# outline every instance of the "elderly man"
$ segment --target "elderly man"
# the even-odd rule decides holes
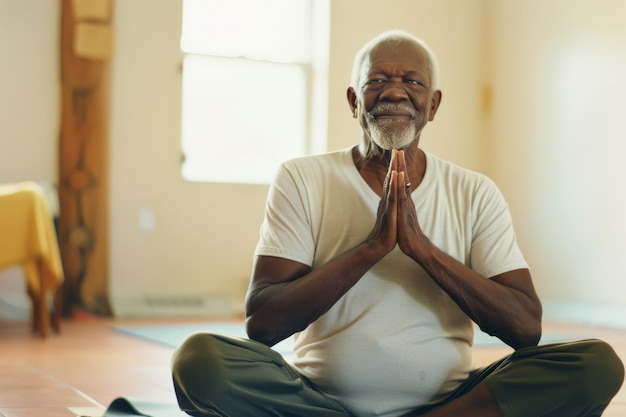
[[[386,416],[477,416],[482,417],[599,416],[622,384],[624,373],[622,362],[604,341],[588,340],[540,346],[542,309],[527,265],[517,245],[508,207],[497,187],[484,176],[439,159],[419,148],[420,135],[427,123],[433,120],[443,97],[437,85],[436,57],[422,41],[405,32],[389,31],[368,42],[357,55],[347,96],[350,109],[363,128],[362,143],[349,149],[288,161],[281,166],[271,187],[246,303],[248,341],[204,332],[190,336],[173,356],[173,379],[181,409],[194,416],[260,417],[265,416]],[[486,368],[472,369],[473,323],[514,348],[512,354]],[[294,334],[296,350],[289,362],[269,347]]]

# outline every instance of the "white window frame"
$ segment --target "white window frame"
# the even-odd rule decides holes
[[[284,138],[288,140],[302,140],[302,152],[291,156],[296,157],[325,152],[327,148],[327,100],[328,80],[327,71],[328,65],[329,11],[330,7],[329,0],[308,0],[310,4],[310,26],[311,51],[309,59],[303,62],[285,62],[265,60],[245,56],[234,57],[227,54],[222,55],[201,53],[191,53],[183,50],[184,57],[199,56],[212,57],[218,59],[225,59],[264,62],[274,62],[279,65],[290,65],[301,69],[305,79],[305,102],[303,106],[305,135],[301,138]],[[193,163],[194,168],[185,170],[191,165],[187,165],[195,155],[190,155],[189,146],[184,145],[192,133],[185,131],[185,99],[183,95],[183,105],[181,110],[182,122],[181,142],[183,154],[181,173],[185,180],[195,182],[266,184],[270,182],[278,166],[278,162],[274,161],[266,166],[266,171],[261,176],[257,173],[243,176],[241,170],[247,167],[238,166],[231,171],[225,170],[219,170],[219,175],[212,175],[204,172],[198,175],[199,170],[203,169],[197,158]],[[258,155],[259,158],[268,158],[272,155]],[[211,140],[211,138],[198,138],[193,140]],[[298,103],[284,103],[288,106],[294,106]],[[186,81],[183,68],[183,86]],[[232,155],[237,155],[237,150],[233,149]],[[195,172],[190,176],[189,171]]]

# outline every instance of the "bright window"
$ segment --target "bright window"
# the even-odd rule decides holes
[[[326,130],[324,113],[314,103],[321,103],[326,88],[327,24],[327,9],[322,6],[326,1],[312,0],[183,0],[183,28],[181,47],[184,53],[182,97],[182,149],[185,157],[182,168],[182,176],[189,181],[252,183],[269,183],[280,162],[292,158],[325,150],[325,139],[319,134]]]

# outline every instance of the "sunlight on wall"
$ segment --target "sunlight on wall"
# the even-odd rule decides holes
[[[553,111],[551,124],[545,134],[548,139],[543,146],[540,168],[544,171],[537,175],[537,198],[543,212],[538,225],[544,240],[560,266],[560,275],[582,286],[588,294],[600,298],[606,297],[614,288],[610,281],[598,278],[616,275],[615,268],[624,252],[622,239],[626,232],[626,188],[624,184],[626,169],[623,160],[626,150],[626,129],[621,101],[626,88],[626,81],[622,75],[626,70],[626,57],[623,40],[585,34],[584,37],[573,36],[553,57],[552,70],[549,74],[546,95],[548,102],[546,108]],[[551,291],[564,295],[569,292],[567,285]]]
[[[489,61],[486,70],[487,79],[493,86],[493,112],[489,121],[490,141],[489,173],[502,189],[510,205],[519,241],[531,269],[537,289],[544,302],[561,301],[569,303],[599,303],[605,305],[623,305],[626,287],[621,266],[626,249],[626,194],[625,190],[626,166],[623,161],[626,149],[626,127],[623,114],[626,91],[626,28],[623,23],[626,2],[611,0],[583,0],[576,2],[561,0],[530,0],[526,2],[504,2],[493,0],[490,4],[490,33],[498,35],[488,38]]]

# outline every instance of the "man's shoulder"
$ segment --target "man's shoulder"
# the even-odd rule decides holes
[[[312,168],[317,169],[321,167],[336,167],[347,161],[347,156],[349,152],[348,148],[339,150],[316,154],[298,157],[283,162],[282,166],[289,170],[292,169],[303,169]]]
[[[483,183],[493,183],[493,181],[485,174],[475,170],[459,165],[458,164],[426,152],[427,158],[427,165],[429,162],[439,178],[451,177],[461,181],[467,181]]]

